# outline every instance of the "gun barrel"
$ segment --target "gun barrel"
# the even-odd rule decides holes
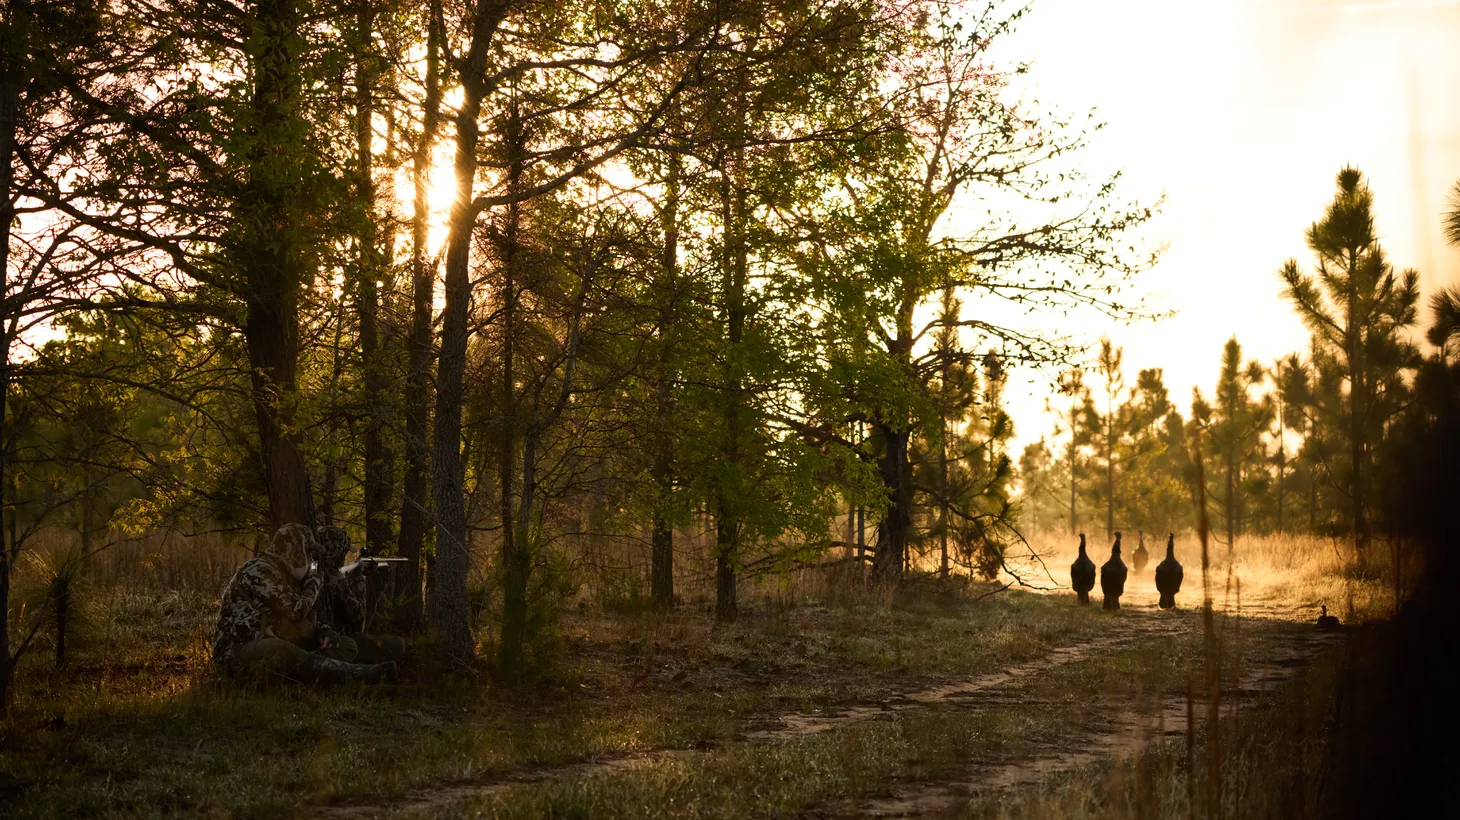
[[[393,557],[387,558],[367,556],[359,558],[352,562],[341,567],[339,572],[346,573],[351,572],[366,564],[373,565],[387,565],[405,562],[409,559],[398,557]]]

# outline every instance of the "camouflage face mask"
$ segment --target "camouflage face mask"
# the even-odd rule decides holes
[[[350,550],[350,542],[347,534],[342,528],[333,526],[324,526],[316,529],[315,535],[316,551],[314,555],[321,566],[337,569],[342,566]]]

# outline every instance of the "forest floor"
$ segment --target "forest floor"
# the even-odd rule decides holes
[[[975,816],[1139,815],[1141,805],[1170,809],[1222,779],[1189,775],[1217,727],[1227,726],[1237,768],[1264,768],[1239,740],[1308,709],[1319,726],[1329,689],[1314,688],[1342,654],[1342,636],[1320,633],[1312,626],[1318,600],[1277,584],[1214,616],[1210,634],[1202,626],[1200,582],[1190,570],[1179,610],[1159,612],[1149,571],[1132,579],[1120,611],[1075,606],[1072,595],[1013,591],[981,599],[928,592],[897,601],[753,600],[736,624],[719,627],[699,605],[660,614],[581,611],[564,620],[551,674],[528,689],[413,677],[398,686],[313,688],[243,686],[217,679],[206,661],[212,602],[186,596],[119,595],[94,622],[105,626],[60,672],[48,671],[38,655],[21,673],[16,706],[0,740],[0,813],[7,817],[189,815],[254,817]],[[1297,770],[1283,800],[1309,799],[1318,787]],[[1224,800],[1238,800],[1261,779],[1236,773]]]

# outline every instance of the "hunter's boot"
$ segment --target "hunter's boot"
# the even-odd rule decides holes
[[[332,659],[316,654],[310,654],[308,673],[314,681],[335,683],[353,681],[369,683],[395,682],[397,675],[396,664],[392,661],[371,665],[350,663]]]

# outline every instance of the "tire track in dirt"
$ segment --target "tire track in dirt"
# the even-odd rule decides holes
[[[836,804],[815,813],[820,817],[912,817],[943,813],[970,799],[1036,784],[1053,776],[1110,760],[1127,760],[1163,738],[1184,736],[1187,728],[1187,703],[1185,694],[1164,694],[1157,709],[1117,708],[1104,731],[1080,733],[1021,756],[996,760],[972,760],[959,778],[910,784],[889,797]],[[1291,679],[1324,649],[1342,640],[1338,635],[1320,633],[1294,625],[1281,630],[1280,636],[1269,636],[1250,652],[1244,651],[1242,674],[1238,681],[1223,683],[1224,702],[1239,702],[1243,707],[1261,698],[1278,685]],[[1203,694],[1193,699],[1197,714],[1205,716],[1208,702]]]
[[[1169,615],[1132,611],[1137,617],[1112,621],[1104,635],[1079,643],[1056,646],[1038,658],[1005,666],[999,670],[922,689],[895,693],[877,704],[864,704],[836,708],[828,712],[791,712],[774,719],[776,726],[749,731],[735,742],[758,746],[795,740],[835,728],[873,720],[887,720],[904,711],[960,701],[978,693],[992,693],[1033,676],[1100,653],[1128,645],[1154,634],[1171,634]],[[389,803],[347,804],[317,807],[313,816],[331,818],[359,818],[373,816],[388,811],[428,812],[474,796],[485,796],[522,785],[578,779],[606,773],[630,771],[664,761],[694,757],[711,751],[714,747],[693,749],[654,749],[571,764],[516,769],[466,784],[440,786]]]
[[[830,729],[870,720],[886,719],[899,712],[952,702],[982,693],[1007,687],[1031,676],[1043,673],[1099,653],[1127,646],[1153,634],[1170,634],[1168,624],[1161,621],[1165,616],[1144,616],[1138,624],[1132,620],[1115,622],[1113,631],[1085,642],[1055,647],[1039,658],[1006,666],[1000,670],[921,690],[896,694],[877,705],[842,707],[828,712],[792,713],[778,717],[780,726],[749,732],[745,739],[756,744],[788,741]]]

